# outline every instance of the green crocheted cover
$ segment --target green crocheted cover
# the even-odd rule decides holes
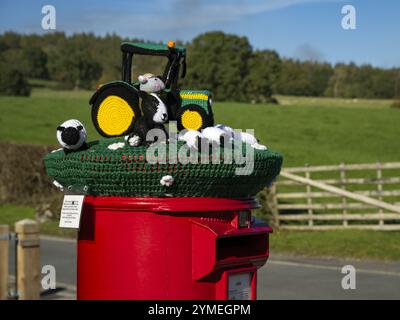
[[[206,90],[180,90],[179,93],[182,100],[181,106],[183,107],[190,104],[193,104],[201,106],[208,114],[209,112],[209,98],[210,98],[212,94],[210,91]]]
[[[123,138],[112,138],[89,143],[89,148],[85,150],[67,153],[63,149],[45,155],[44,162],[47,174],[66,188],[94,195],[109,196],[153,196],[162,197],[166,196],[185,197],[216,197],[241,198],[253,196],[263,188],[271,183],[279,174],[282,162],[282,155],[271,150],[254,150],[254,171],[249,175],[235,175],[235,169],[244,165],[234,164],[223,164],[222,160],[220,164],[195,164],[178,162],[173,165],[171,160],[164,164],[152,164],[146,161],[146,153],[147,147],[124,147],[114,150],[109,150],[108,145],[118,142],[123,142]],[[175,179],[171,186],[162,185],[160,181],[164,175],[170,175]],[[169,145],[167,143],[165,155],[161,150],[159,156],[165,156],[168,152]],[[203,153],[202,157],[211,157],[211,153]],[[178,150],[184,143],[178,142]],[[223,148],[220,155],[223,156]],[[245,145],[242,150],[244,153]]]

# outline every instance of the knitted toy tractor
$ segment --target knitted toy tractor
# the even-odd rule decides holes
[[[132,82],[132,62],[134,54],[154,56],[162,56],[167,58],[167,63],[161,79],[166,86],[161,93],[164,97],[164,101],[167,107],[169,120],[176,120],[179,130],[187,129],[200,130],[214,125],[213,113],[211,106],[211,92],[204,90],[180,90],[178,86],[178,78],[184,78],[186,71],[186,49],[181,46],[175,46],[175,42],[171,41],[166,45],[160,44],[138,43],[123,42],[121,46],[122,56],[122,80],[109,82],[101,86],[89,100],[92,107],[92,120],[98,132],[105,137],[115,137],[129,134],[132,130],[135,119],[142,116],[141,110],[139,106],[140,90],[140,82]]]

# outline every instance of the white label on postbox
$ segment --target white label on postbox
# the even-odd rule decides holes
[[[62,228],[66,228],[79,229],[81,216],[82,207],[85,195],[65,195],[64,198],[62,207],[60,220],[59,227]]]
[[[228,278],[228,300],[252,300],[252,290],[251,283],[252,273],[238,273],[236,274],[230,274]]]

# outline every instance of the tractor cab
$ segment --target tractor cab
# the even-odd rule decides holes
[[[186,49],[181,46],[175,46],[175,42],[171,41],[166,45],[162,44],[142,43],[123,42],[121,46],[122,56],[122,66],[121,70],[122,80],[128,83],[132,82],[131,75],[132,77],[132,66],[134,55],[144,55],[166,57],[168,60],[161,78],[165,84],[166,91],[173,91],[177,89],[179,77],[184,78],[186,73]],[[139,83],[135,81],[133,85],[138,88]]]
[[[122,59],[121,80],[113,81],[105,84],[98,89],[91,98],[89,102],[92,108],[92,118],[94,126],[101,135],[107,137],[125,136],[131,132],[135,119],[142,116],[140,105],[140,97],[144,94],[139,89],[139,82],[133,81],[132,76],[132,68],[135,61],[135,55],[142,55],[166,57],[166,65],[161,78],[165,85],[165,89],[159,93],[161,98],[167,106],[169,120],[177,121],[178,130],[188,129],[199,130],[214,125],[212,107],[212,93],[206,90],[179,90],[179,78],[184,78],[186,73],[186,49],[181,46],[176,46],[172,40],[167,44],[138,43],[126,42],[121,43]]]

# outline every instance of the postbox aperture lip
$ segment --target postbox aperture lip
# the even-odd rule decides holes
[[[243,211],[238,211],[237,216],[238,214],[238,228],[249,228],[250,226],[250,220],[251,212],[246,210],[247,211],[241,210]]]

